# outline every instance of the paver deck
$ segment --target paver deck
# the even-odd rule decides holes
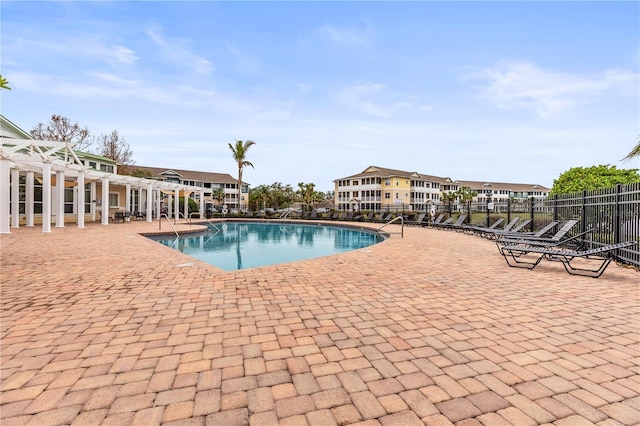
[[[136,222],[104,226],[92,224],[81,230],[72,224],[43,235],[40,228],[19,228],[1,236],[1,392],[0,425],[100,424],[291,425],[535,425],[631,425],[640,423],[640,273],[612,264],[600,279],[569,276],[559,263],[545,262],[532,271],[509,268],[491,241],[458,233],[411,227],[378,245],[348,253],[287,264],[230,272],[219,270],[141,236],[140,232],[157,230],[157,223]]]

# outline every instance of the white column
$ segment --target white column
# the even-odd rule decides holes
[[[131,211],[131,185],[126,183],[125,188],[125,209],[126,213]]]
[[[172,218],[173,216],[173,208],[174,204],[173,201],[173,197],[172,195],[168,195],[167,198],[167,216],[168,218]]]
[[[25,192],[26,192],[25,202],[26,224],[27,227],[34,227],[34,185],[35,179],[33,171],[27,171],[26,178]]]
[[[148,184],[146,194],[147,199],[146,206],[146,221],[148,222],[152,222],[152,218],[153,196],[153,190],[152,185]]]
[[[160,220],[161,220],[161,189],[157,189],[156,192],[156,197],[155,199],[156,203],[156,207],[155,209],[157,218]]]
[[[65,184],[64,180],[65,176],[63,171],[56,171],[56,189],[57,187],[56,196],[57,200],[56,227],[60,228],[64,227],[64,222],[65,194]]]
[[[205,195],[204,191],[200,191],[199,195],[200,197],[200,208],[199,206],[200,217],[201,219],[205,217],[205,212],[204,193]]]
[[[175,190],[175,196],[174,205],[175,209],[173,219],[174,217],[174,224],[177,219],[178,219],[179,215],[179,190],[177,187]]]
[[[19,171],[16,167],[11,170],[11,228],[19,228]]]
[[[90,188],[91,206],[92,221],[95,222],[97,217],[97,213],[98,207],[95,201],[96,200],[98,199],[97,194],[97,183],[94,179],[90,184]]]
[[[77,195],[77,222],[78,228],[84,228],[85,216],[85,193],[84,172],[80,171],[78,174],[77,181],[78,194]]]
[[[189,218],[188,202],[189,198],[189,193],[185,192],[187,191],[185,189],[183,204],[183,208],[184,216],[185,218]]]
[[[10,162],[6,159],[0,158],[0,233],[6,234],[10,233]]]
[[[42,172],[43,176],[42,181],[42,232],[47,233],[51,232],[52,199],[51,176],[51,164],[47,162],[44,162]]]
[[[101,225],[108,225],[109,221],[109,181],[107,177],[103,177],[102,180],[102,203],[101,210],[102,214]]]

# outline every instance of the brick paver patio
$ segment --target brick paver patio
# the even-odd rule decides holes
[[[569,276],[558,263],[545,262],[532,271],[508,268],[492,242],[458,233],[411,227],[378,245],[344,254],[288,264],[231,272],[223,272],[137,234],[158,229],[157,223],[136,222],[78,229],[72,224],[43,235],[40,228],[20,228],[0,237],[2,295],[1,426],[70,424],[322,425],[536,425],[631,425],[640,423],[640,273],[612,264],[600,279]]]

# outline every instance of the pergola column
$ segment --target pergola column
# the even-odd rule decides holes
[[[101,218],[101,225],[108,225],[109,221],[109,179],[105,176],[102,180],[102,195]]]
[[[35,175],[33,171],[27,171],[26,178],[25,193],[25,202],[26,224],[27,227],[34,227],[34,202],[35,198],[34,193],[34,189]]]
[[[148,222],[152,222],[152,215],[153,193],[153,189],[151,184],[150,183],[147,187],[146,194],[146,221]]]
[[[156,195],[157,195],[155,199],[156,205],[155,211],[158,219],[161,220],[161,189],[159,188],[157,189],[156,190]]]
[[[78,228],[84,228],[85,216],[85,194],[84,171],[78,172],[77,181],[78,194],[77,195],[77,222]]]
[[[11,171],[11,228],[19,228],[19,169],[13,168]]]
[[[199,193],[200,199],[200,205],[199,209],[200,213],[200,217],[201,219],[205,217],[205,206],[204,197],[205,193],[204,191],[200,191]]]
[[[0,233],[4,233],[6,234],[10,233],[10,161],[0,157]]]
[[[185,219],[188,219],[189,215],[188,210],[188,202],[190,195],[190,193],[187,193],[185,189],[184,193],[183,208],[183,210]]]
[[[125,188],[125,212],[131,212],[131,185],[126,183]]]
[[[179,189],[177,188],[174,190],[175,194],[174,205],[174,209],[175,209],[173,217],[174,219],[174,224],[177,219],[178,219],[179,215]]]
[[[56,189],[57,187],[56,196],[58,201],[57,205],[56,222],[56,227],[60,228],[64,227],[65,203],[65,184],[64,180],[65,176],[63,171],[56,171]]]
[[[42,167],[42,232],[47,233],[51,232],[51,223],[52,207],[51,203],[52,199],[51,176],[51,164],[45,160]]]

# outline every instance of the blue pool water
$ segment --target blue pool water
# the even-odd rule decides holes
[[[333,226],[271,223],[227,222],[215,225],[218,229],[210,228],[209,232],[182,236],[177,239],[173,236],[151,237],[152,239],[224,270],[235,270],[289,262],[334,254],[366,247],[381,241],[383,237],[373,232]]]

